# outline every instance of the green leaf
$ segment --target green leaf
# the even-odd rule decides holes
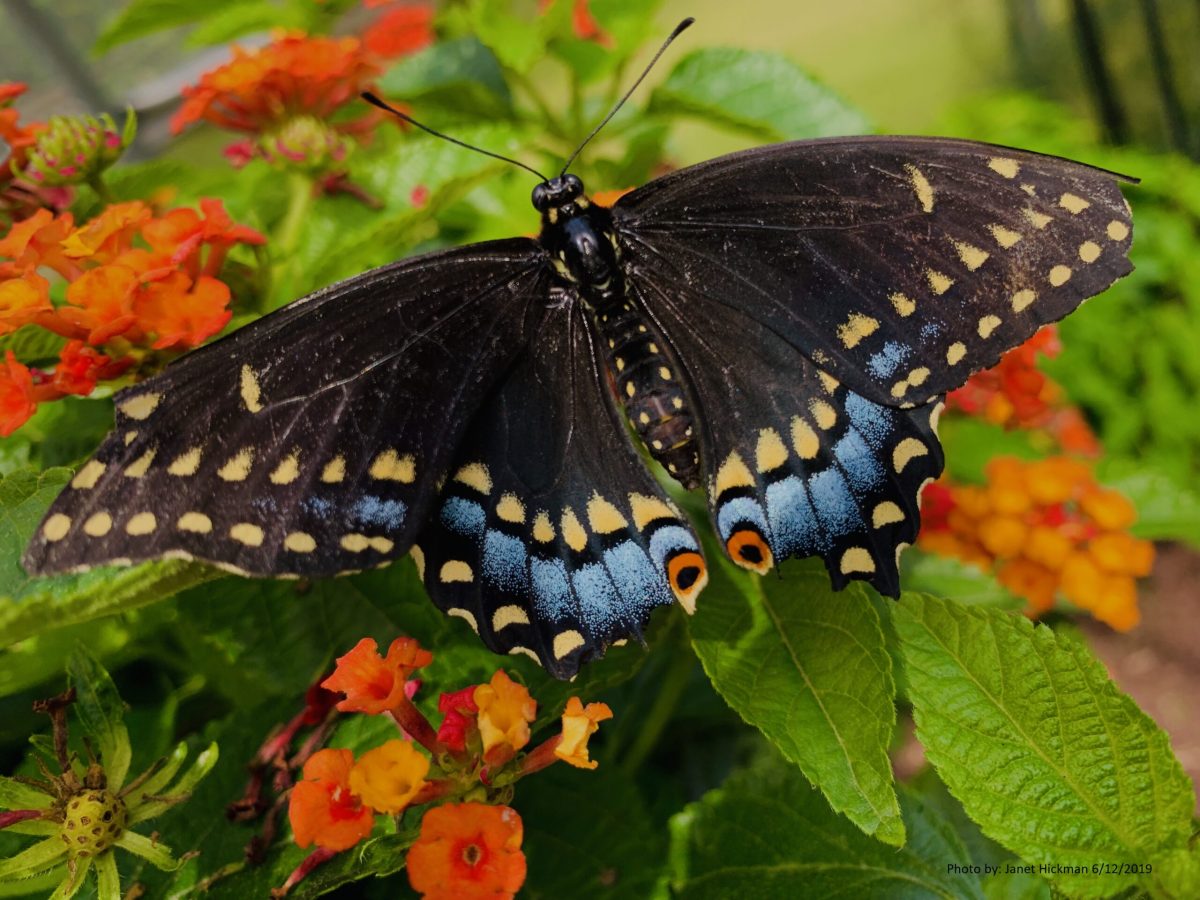
[[[110,852],[99,855],[95,862],[97,873],[97,888],[98,900],[121,900],[120,879],[115,854]]]
[[[810,76],[792,60],[782,54],[727,48],[706,48],[691,52],[677,64],[664,83],[654,91],[649,105],[652,112],[694,115],[713,123],[745,131],[767,140],[790,140],[863,133],[871,129],[864,116]]]
[[[109,674],[84,645],[80,644],[75,649],[68,661],[68,675],[77,695],[74,711],[85,732],[95,743],[111,789],[118,792],[124,785],[132,755],[130,740],[124,720],[125,706]]]
[[[952,413],[942,417],[939,424],[939,436],[946,450],[947,474],[958,481],[970,483],[984,482],[986,465],[997,456],[1010,456],[1029,461],[1046,455],[1050,448],[1035,446],[1037,435],[1024,429],[1007,429],[973,417]]]
[[[901,581],[909,590],[954,598],[964,604],[989,606],[1009,610],[1021,610],[1025,605],[1026,601],[1007,590],[990,574],[970,564],[957,559],[924,552],[918,548],[904,553]]]
[[[1200,494],[1191,484],[1143,462],[1132,462],[1123,466],[1105,460],[1100,467],[1099,477],[1104,483],[1125,495],[1137,507],[1138,518],[1131,530],[1136,536],[1149,540],[1174,540],[1183,541],[1200,548]]]
[[[0,776],[0,810],[48,809],[54,799],[31,786],[5,776]]]
[[[760,729],[825,794],[832,806],[869,834],[898,847],[905,841],[887,751],[895,724],[894,687],[890,660],[878,614],[859,585],[835,594],[824,570],[816,560],[783,568],[779,577],[764,579],[735,570],[718,549],[708,547],[711,583],[688,624],[695,649],[715,688],[748,723]]]
[[[473,33],[492,50],[501,62],[519,72],[525,73],[545,55],[546,39],[544,28],[538,21],[529,21],[514,15],[508,0],[471,0],[468,9],[468,17]]]
[[[388,95],[402,98],[405,103],[426,106],[432,103],[446,106],[454,111],[483,118],[499,115],[511,115],[512,97],[499,61],[491,50],[474,37],[465,37],[438,43],[402,60],[387,71],[380,81],[380,88]]]
[[[152,563],[126,568],[100,568],[78,575],[32,578],[20,566],[20,555],[51,502],[72,476],[68,469],[52,469],[39,474],[22,470],[0,480],[0,646],[6,646],[44,631],[152,603],[188,587],[217,577],[219,572],[196,564],[178,561]]]
[[[1045,875],[1063,892],[1079,897],[1104,897],[1136,885],[1138,877],[1130,874],[1091,874],[1094,863],[1155,863],[1155,879],[1165,858],[1187,847],[1195,798],[1190,782],[1172,753],[1166,735],[1126,696],[1119,692],[1081,642],[1065,639],[1021,616],[990,609],[964,606],[923,595],[905,594],[894,612],[919,739],[942,779],[984,833],[1031,863],[1083,867],[1083,873],[1064,871]],[[1173,884],[1159,883],[1170,895]]]
[[[170,847],[165,845],[154,838],[147,837],[130,830],[125,829],[114,844],[145,860],[157,868],[164,871],[170,871],[179,867],[180,862],[174,855]]]
[[[909,839],[900,850],[870,839],[833,811],[794,768],[772,754],[732,776],[725,785],[684,810],[672,819],[671,879],[675,897],[693,900],[744,897],[766,900],[806,897],[851,897],[860,900],[897,900],[935,897],[950,900],[983,900],[979,882],[973,875],[951,872],[951,865],[968,866],[971,860],[949,825],[913,795],[901,793],[900,808]]]
[[[120,10],[106,25],[92,48],[93,55],[101,55],[119,45],[153,33],[204,20],[216,13],[250,2],[262,5],[260,0],[210,0],[206,3],[197,3],[192,0],[133,0],[123,5]]]
[[[158,817],[179,802],[185,802],[197,785],[212,769],[217,763],[219,756],[217,744],[212,743],[201,752],[191,766],[176,783],[161,788],[166,792],[167,799],[145,801],[146,796],[153,796],[161,791],[143,788],[141,794],[143,801],[141,805],[136,805],[130,810],[129,821],[131,825]]]
[[[0,881],[8,881],[33,876],[45,871],[58,863],[67,853],[60,836],[55,835],[32,845],[16,855],[0,861]]]
[[[94,860],[85,859],[80,861],[74,870],[67,868],[63,874],[63,878],[54,892],[49,896],[49,900],[70,900],[77,895],[87,882]]]
[[[274,2],[248,2],[241,0],[208,16],[188,34],[187,43],[192,46],[207,46],[226,43],[242,36],[259,32],[267,32],[275,28],[304,30],[307,17],[303,9],[295,4],[280,5]]]

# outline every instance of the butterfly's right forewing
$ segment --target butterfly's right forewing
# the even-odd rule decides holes
[[[533,332],[545,308],[549,280],[541,249],[529,239],[513,239],[437,253],[377,269],[327,288],[186,357],[116,397],[116,428],[53,504],[30,544],[23,563],[32,574],[64,571],[105,563],[173,556],[205,560],[255,575],[326,575],[378,565],[406,552],[473,413]]]

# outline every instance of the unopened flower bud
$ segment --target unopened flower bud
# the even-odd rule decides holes
[[[263,136],[259,142],[259,148],[264,159],[276,167],[319,174],[338,168],[343,164],[352,146],[350,141],[326,123],[313,116],[297,116],[286,121],[277,129]]]
[[[75,185],[92,181],[117,161],[132,142],[136,134],[136,118],[131,108],[127,113],[123,130],[119,132],[111,115],[70,117],[64,116],[53,116],[29,153],[23,174],[36,184],[47,186]]]

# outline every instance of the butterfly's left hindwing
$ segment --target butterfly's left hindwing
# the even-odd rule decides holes
[[[919,527],[918,497],[922,486],[942,472],[943,454],[935,432],[941,398],[911,410],[881,405],[853,392],[806,359],[799,351],[734,305],[706,304],[684,281],[677,266],[666,264],[652,272],[634,271],[634,297],[651,316],[673,352],[699,423],[697,431],[704,482],[715,527],[728,556],[740,566],[762,573],[787,558],[821,555],[836,589],[855,579],[867,580],[884,595],[899,595],[898,551],[914,541]]]
[[[586,660],[602,655],[609,645],[630,635],[639,638],[653,608],[677,600],[690,605],[707,580],[698,544],[688,524],[660,488],[633,447],[626,426],[612,396],[592,320],[576,296],[550,310],[532,347],[481,409],[461,447],[437,505],[412,551],[431,596],[442,609],[469,622],[494,651],[532,655],[557,678],[571,677]]]
[[[23,565],[33,574],[164,557],[196,558],[254,575],[327,575],[379,565],[406,552],[472,413],[526,341],[544,310],[549,288],[543,253],[534,241],[513,239],[428,255],[367,272],[303,299],[185,357],[116,398],[116,428],[55,501],[27,549]]]

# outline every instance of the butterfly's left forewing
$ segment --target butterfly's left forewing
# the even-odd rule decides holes
[[[473,412],[536,327],[549,291],[543,253],[533,240],[514,239],[437,253],[377,269],[322,290],[187,356],[115,398],[116,428],[57,498],[29,544],[23,564],[33,574],[164,557],[195,558],[253,575],[327,575],[379,565],[406,552]]]

